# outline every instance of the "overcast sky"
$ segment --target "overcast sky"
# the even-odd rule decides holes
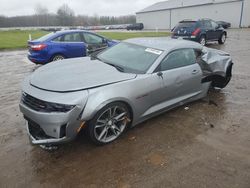
[[[73,9],[76,15],[80,14],[85,15],[92,15],[96,14],[101,15],[117,16],[121,15],[134,14],[138,11],[154,3],[161,1],[162,0],[0,0],[0,15],[10,16],[23,15],[30,15],[34,13],[35,7],[39,4],[48,8],[49,12],[56,13],[58,7],[65,3],[69,5],[69,7]]]

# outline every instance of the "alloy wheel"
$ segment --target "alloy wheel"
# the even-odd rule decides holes
[[[205,37],[201,37],[200,42],[201,45],[205,46],[206,45],[206,41]]]
[[[94,133],[95,137],[99,142],[106,143],[110,142],[114,140],[120,136],[120,135],[125,129],[128,122],[127,117],[128,119],[127,115],[128,113],[126,109],[120,106],[112,106],[108,108],[98,117],[98,118],[94,127]]]
[[[221,38],[222,43],[225,43],[226,39],[226,35],[224,33]]]
[[[57,55],[53,57],[52,61],[64,60],[63,59],[65,58],[61,55]]]

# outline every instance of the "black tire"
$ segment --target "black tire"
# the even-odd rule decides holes
[[[60,54],[58,54],[54,55],[51,59],[51,61],[56,61],[65,59],[65,57],[64,56]]]
[[[205,35],[201,35],[200,40],[199,38],[199,43],[204,46],[207,44],[206,36]]]
[[[212,84],[212,88],[213,87],[221,88],[221,89],[226,87],[230,81],[231,80],[231,76],[226,75],[228,76],[224,77],[219,76],[214,79],[213,80],[211,86]]]
[[[104,145],[112,142],[120,137],[125,130],[129,127],[131,120],[131,113],[127,105],[121,102],[115,102],[108,104],[96,113],[92,120],[89,121],[87,127],[87,133],[93,143],[97,145]],[[115,117],[119,116],[119,113],[125,113],[124,118],[124,120],[122,115],[120,120],[115,121]],[[113,117],[109,118],[107,117],[110,111]],[[115,109],[115,107],[119,107],[116,110],[116,114],[114,109],[113,113],[112,111],[113,107]],[[111,123],[109,125],[109,122],[113,122]],[[112,127],[113,126],[117,127],[116,128]],[[116,131],[118,135],[115,134]],[[108,110],[111,109],[111,111]],[[97,124],[100,123],[99,125]],[[113,136],[111,135],[114,134]]]
[[[226,33],[225,32],[223,33],[222,34],[219,39],[218,42],[220,44],[224,44],[226,41]]]

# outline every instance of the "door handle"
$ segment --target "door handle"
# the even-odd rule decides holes
[[[192,74],[197,74],[199,71],[195,69],[195,70],[192,71]]]
[[[158,72],[157,75],[162,78],[163,78],[163,73],[162,72]]]

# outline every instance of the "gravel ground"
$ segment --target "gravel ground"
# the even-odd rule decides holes
[[[20,96],[21,81],[37,67],[27,60],[25,51],[0,52],[0,165],[0,187],[110,187],[146,187],[221,188],[250,188],[250,182],[250,66],[249,62],[250,54],[250,29],[233,29],[228,31],[229,37],[225,45],[212,44],[208,46],[229,52],[234,60],[233,77],[231,82],[225,89],[210,91],[208,97],[201,100],[179,108],[163,114],[145,122],[130,130],[115,142],[106,146],[98,147],[91,144],[83,133],[73,142],[65,145],[53,152],[47,152],[36,146],[30,146],[23,119],[18,107]]]

